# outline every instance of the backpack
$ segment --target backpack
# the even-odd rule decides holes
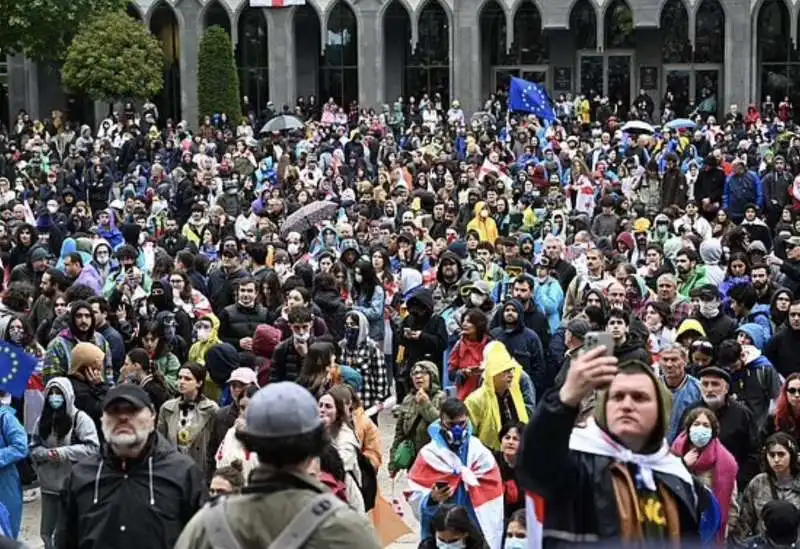
[[[358,449],[357,456],[357,460],[361,475],[361,483],[355,482],[359,487],[365,506],[365,511],[369,511],[374,508],[377,497],[378,487],[377,473],[372,464],[362,451]],[[352,472],[350,472],[351,475],[355,478]]]
[[[327,492],[318,495],[308,503],[269,545],[267,549],[301,549],[318,528],[328,519],[340,510],[346,508],[346,504],[331,493]],[[227,519],[227,509],[228,497],[223,497],[207,503],[205,507],[208,511],[205,515],[205,530],[212,549],[244,549],[242,545],[237,539]]]

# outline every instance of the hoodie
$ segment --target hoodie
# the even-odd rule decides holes
[[[720,266],[720,262],[722,258],[723,251],[720,241],[716,239],[705,240],[700,244],[699,251],[702,260],[705,265],[705,274],[707,282],[716,286],[719,286],[725,278],[725,269]]]
[[[475,204],[473,210],[474,218],[466,225],[466,232],[473,230],[477,232],[481,242],[487,242],[494,244],[499,235],[495,221],[490,215],[484,219],[480,213],[489,206],[484,202],[480,201]]]
[[[66,377],[56,377],[47,382],[44,395],[48,395],[53,388],[57,388],[64,397],[63,412],[70,418],[71,426],[68,432],[61,438],[56,434],[54,427],[46,439],[40,436],[41,417],[37,420],[32,437],[30,455],[37,473],[42,493],[58,495],[66,479],[70,474],[74,463],[99,452],[100,444],[94,421],[84,412],[75,407],[75,396],[71,382]],[[52,410],[55,419],[62,411]],[[51,450],[57,454],[57,459],[50,457]]]
[[[759,432],[763,429],[768,417],[772,402],[778,398],[782,384],[781,378],[767,357],[761,354],[765,343],[765,335],[761,326],[750,322],[739,327],[736,331],[746,334],[752,341],[753,345],[742,345],[742,367],[735,369],[731,372],[731,393],[751,410],[756,421]]]
[[[281,332],[279,329],[267,324],[262,324],[257,327],[253,336],[252,349],[252,353],[264,360],[258,372],[258,376],[259,386],[264,387],[269,381],[269,377],[272,364],[272,356],[275,349],[281,340]]]
[[[344,366],[348,366],[361,374],[363,385],[361,396],[363,407],[367,409],[383,401],[389,394],[388,384],[382,348],[373,340],[369,336],[369,323],[365,315],[357,310],[351,310],[347,316],[355,316],[358,320],[358,334],[353,346],[346,337],[339,342],[339,362]]]
[[[547,372],[542,342],[537,333],[525,325],[523,307],[520,301],[516,299],[509,299],[499,308],[497,314],[500,319],[500,325],[491,330],[491,336],[496,340],[504,344],[509,354],[523,369],[532,379],[537,394],[542,394],[546,387],[550,385]],[[510,305],[517,309],[518,317],[517,323],[512,326],[507,325],[503,314],[504,308]]]
[[[533,412],[535,396],[529,394],[526,399],[522,388],[523,371],[520,364],[513,359],[505,345],[499,342],[491,342],[484,348],[484,369],[483,384],[478,389],[468,396],[465,401],[476,436],[491,450],[500,450],[499,432],[504,424],[510,421],[518,421],[526,425],[529,417]],[[507,392],[503,395],[498,395],[495,388],[494,376],[513,369],[513,377]]]

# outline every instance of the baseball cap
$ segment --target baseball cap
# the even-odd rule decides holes
[[[226,383],[239,382],[245,385],[257,384],[257,377],[255,371],[250,368],[244,367],[240,367],[233,370],[230,375]]]
[[[710,301],[716,299],[721,299],[720,293],[716,286],[710,284],[706,284],[694,289],[690,293],[691,298],[698,298],[704,301]]]
[[[568,322],[566,328],[571,334],[577,338],[582,341],[587,333],[591,330],[591,325],[586,319],[582,318],[574,318]]]
[[[272,383],[261,389],[252,397],[245,412],[245,427],[239,431],[245,434],[260,438],[283,438],[308,434],[322,425],[317,401],[309,391],[297,384],[292,382]]]
[[[104,399],[102,405],[103,410],[105,410],[114,403],[120,401],[124,401],[132,405],[137,409],[147,408],[154,409],[154,405],[147,392],[139,386],[129,383],[124,383],[109,390]]]

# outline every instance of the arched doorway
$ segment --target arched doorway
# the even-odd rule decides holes
[[[296,66],[295,80],[297,97],[304,97],[320,95],[318,81],[320,74],[320,54],[321,50],[320,35],[321,21],[316,11],[309,3],[295,8],[294,27]]]
[[[573,7],[569,19],[569,30],[574,39],[579,58],[578,69],[578,75],[579,81],[578,88],[582,94],[592,98],[603,91],[603,56],[597,54],[597,16],[593,5],[587,0],[578,0]]]
[[[267,24],[263,9],[246,7],[240,15],[238,25],[236,52],[238,66],[241,95],[247,97],[248,109],[252,110],[257,114],[265,109],[269,96],[268,38]]]
[[[325,49],[319,64],[319,88],[320,102],[327,102],[329,98],[333,98],[335,102],[347,110],[352,101],[358,101],[358,43],[357,24],[354,12],[344,0],[339,0],[329,15],[325,37]]]
[[[663,84],[664,92],[671,91],[675,98],[672,108],[681,116],[687,114],[687,109],[694,96],[692,81],[693,76],[692,65],[692,50],[689,35],[689,15],[683,0],[667,0],[662,9],[660,20],[660,27],[662,35],[662,56],[664,80]]]
[[[207,5],[203,20],[204,28],[208,28],[212,26],[220,26],[225,30],[229,37],[231,36],[231,27],[230,18],[227,11],[225,9],[218,0],[213,0]]]
[[[513,35],[511,45],[507,52],[507,34],[505,14],[499,4],[493,0],[486,4],[481,15],[481,29],[482,49],[485,53],[484,59],[488,57],[491,73],[492,91],[502,90],[507,93],[511,77],[518,77],[528,81],[540,83],[549,88],[550,79],[549,68],[549,41],[542,28],[541,16],[537,7],[531,0],[523,0],[517,7],[513,22]]]
[[[800,101],[800,60],[791,40],[791,22],[790,11],[783,0],[765,0],[759,10],[757,18],[757,43],[756,48],[759,71],[759,96],[762,102],[769,98],[777,107],[786,96],[794,104]]]
[[[126,6],[126,13],[131,17],[136,20],[141,21],[142,17],[141,13],[138,8],[134,4],[129,2]]]
[[[722,97],[721,90],[725,37],[725,15],[722,7],[718,0],[702,0],[696,13],[695,44],[692,62],[694,98],[698,112],[704,116],[717,115],[719,99]]]
[[[386,9],[383,16],[384,48],[384,76],[386,96],[391,104],[400,97],[406,97],[405,74],[405,68],[408,61],[411,57],[411,20],[408,11],[399,0],[393,0]]]
[[[180,54],[180,33],[178,21],[171,7],[163,1],[153,11],[150,22],[150,31],[160,40],[166,60],[164,74],[164,85],[160,94],[152,99],[158,108],[161,120],[171,119],[176,122],[181,119]]]
[[[406,64],[405,71],[404,94],[409,97],[414,96],[418,99],[426,92],[432,100],[435,94],[440,94],[443,106],[449,105],[450,79],[450,22],[447,14],[438,0],[429,0],[420,13],[418,23],[418,33],[416,47]]]

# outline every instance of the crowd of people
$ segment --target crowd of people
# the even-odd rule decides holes
[[[553,124],[522,113],[505,114],[506,96],[500,91],[471,119],[459,107],[425,95],[375,110],[298,100],[299,129],[262,133],[274,107],[233,121],[223,114],[205,117],[195,132],[185,121],[163,120],[154,104],[128,105],[93,128],[66,120],[59,113],[39,122],[24,112],[0,136],[0,257],[4,274],[0,302],[0,338],[39,360],[24,395],[0,392],[0,546],[16,543],[27,498],[41,498],[40,535],[47,549],[299,547],[376,548],[387,542],[372,525],[384,495],[376,481],[383,468],[403,491],[419,526],[419,547],[435,549],[552,549],[586,543],[667,546],[789,547],[798,542],[800,522],[800,354],[793,351],[800,338],[800,138],[790,117],[733,106],[719,119],[707,111],[657,127],[625,126],[600,98],[571,106],[559,98]],[[394,436],[385,446],[377,424],[394,419]]]

